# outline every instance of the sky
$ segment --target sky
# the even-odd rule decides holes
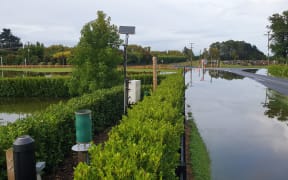
[[[54,44],[61,44],[73,47],[79,42],[80,34],[82,27],[88,22],[97,18],[97,11],[102,10],[106,15],[111,17],[111,23],[117,26],[136,26],[136,35],[129,35],[129,44],[136,44],[145,47],[150,46],[152,50],[156,51],[175,50],[183,50],[184,47],[190,47],[190,43],[193,43],[193,52],[198,55],[204,48],[208,48],[211,43],[231,40],[244,41],[258,47],[258,49],[267,54],[267,36],[263,35],[268,31],[266,27],[269,23],[268,17],[276,13],[281,13],[288,9],[288,0],[147,0],[143,1],[129,0],[19,0],[0,0],[0,29],[7,28],[11,29],[13,34],[19,37],[24,44],[30,42],[34,43],[37,41],[47,46]],[[120,38],[125,39],[124,34]]]

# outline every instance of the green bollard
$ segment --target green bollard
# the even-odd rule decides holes
[[[80,144],[84,144],[89,143],[92,141],[92,125],[91,114],[91,110],[85,109],[81,110],[79,110],[75,112],[76,118],[75,124],[76,130],[76,143]]]

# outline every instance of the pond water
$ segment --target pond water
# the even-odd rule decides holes
[[[0,70],[0,78],[15,77],[31,77],[31,76],[33,77],[38,76],[45,77],[58,76],[63,76],[72,74],[69,72],[38,72],[22,71],[12,71]]]
[[[13,122],[18,119],[24,118],[29,115],[36,111],[43,110],[50,105],[58,103],[60,101],[67,101],[67,99],[53,98],[0,98],[0,124],[4,125],[8,122]]]
[[[217,71],[205,71],[193,69],[192,73],[187,72],[185,76],[188,87],[186,91],[186,112],[192,112],[193,116],[209,152],[211,160],[212,180],[269,180],[273,179],[282,180],[286,180],[288,176],[288,97],[277,93],[269,89],[255,81],[225,72]],[[265,69],[258,72],[258,74],[266,73]]]

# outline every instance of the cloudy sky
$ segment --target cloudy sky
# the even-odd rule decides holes
[[[6,28],[10,28],[13,34],[21,38],[23,43],[39,41],[47,46],[54,44],[62,44],[70,46],[74,46],[78,43],[81,29],[84,24],[96,18],[96,11],[101,10],[111,17],[111,22],[118,26],[123,25],[136,26],[136,34],[129,37],[129,44],[137,44],[143,46],[149,46],[154,50],[181,50],[186,46],[190,47],[190,43],[194,43],[193,46],[194,53],[197,54],[212,43],[217,41],[236,40],[243,40],[256,46],[263,52],[267,53],[267,37],[264,35],[267,30],[265,26],[269,24],[268,17],[275,13],[281,13],[285,10],[288,10],[288,0],[147,0],[143,1],[129,0],[0,0],[0,29]]]

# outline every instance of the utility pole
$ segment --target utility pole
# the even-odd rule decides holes
[[[30,51],[29,46],[30,45],[28,40],[28,55],[27,62],[24,64],[26,65],[26,63],[30,63],[29,62],[29,55]]]
[[[267,35],[268,39],[267,40],[267,52],[268,50],[267,54],[268,66],[270,64],[269,60],[270,61],[269,53],[270,49],[270,35],[271,31],[269,30],[266,32],[268,33],[263,35]]]
[[[193,51],[192,52],[193,44],[195,43],[190,43],[191,47],[191,69],[192,67],[192,63]]]

